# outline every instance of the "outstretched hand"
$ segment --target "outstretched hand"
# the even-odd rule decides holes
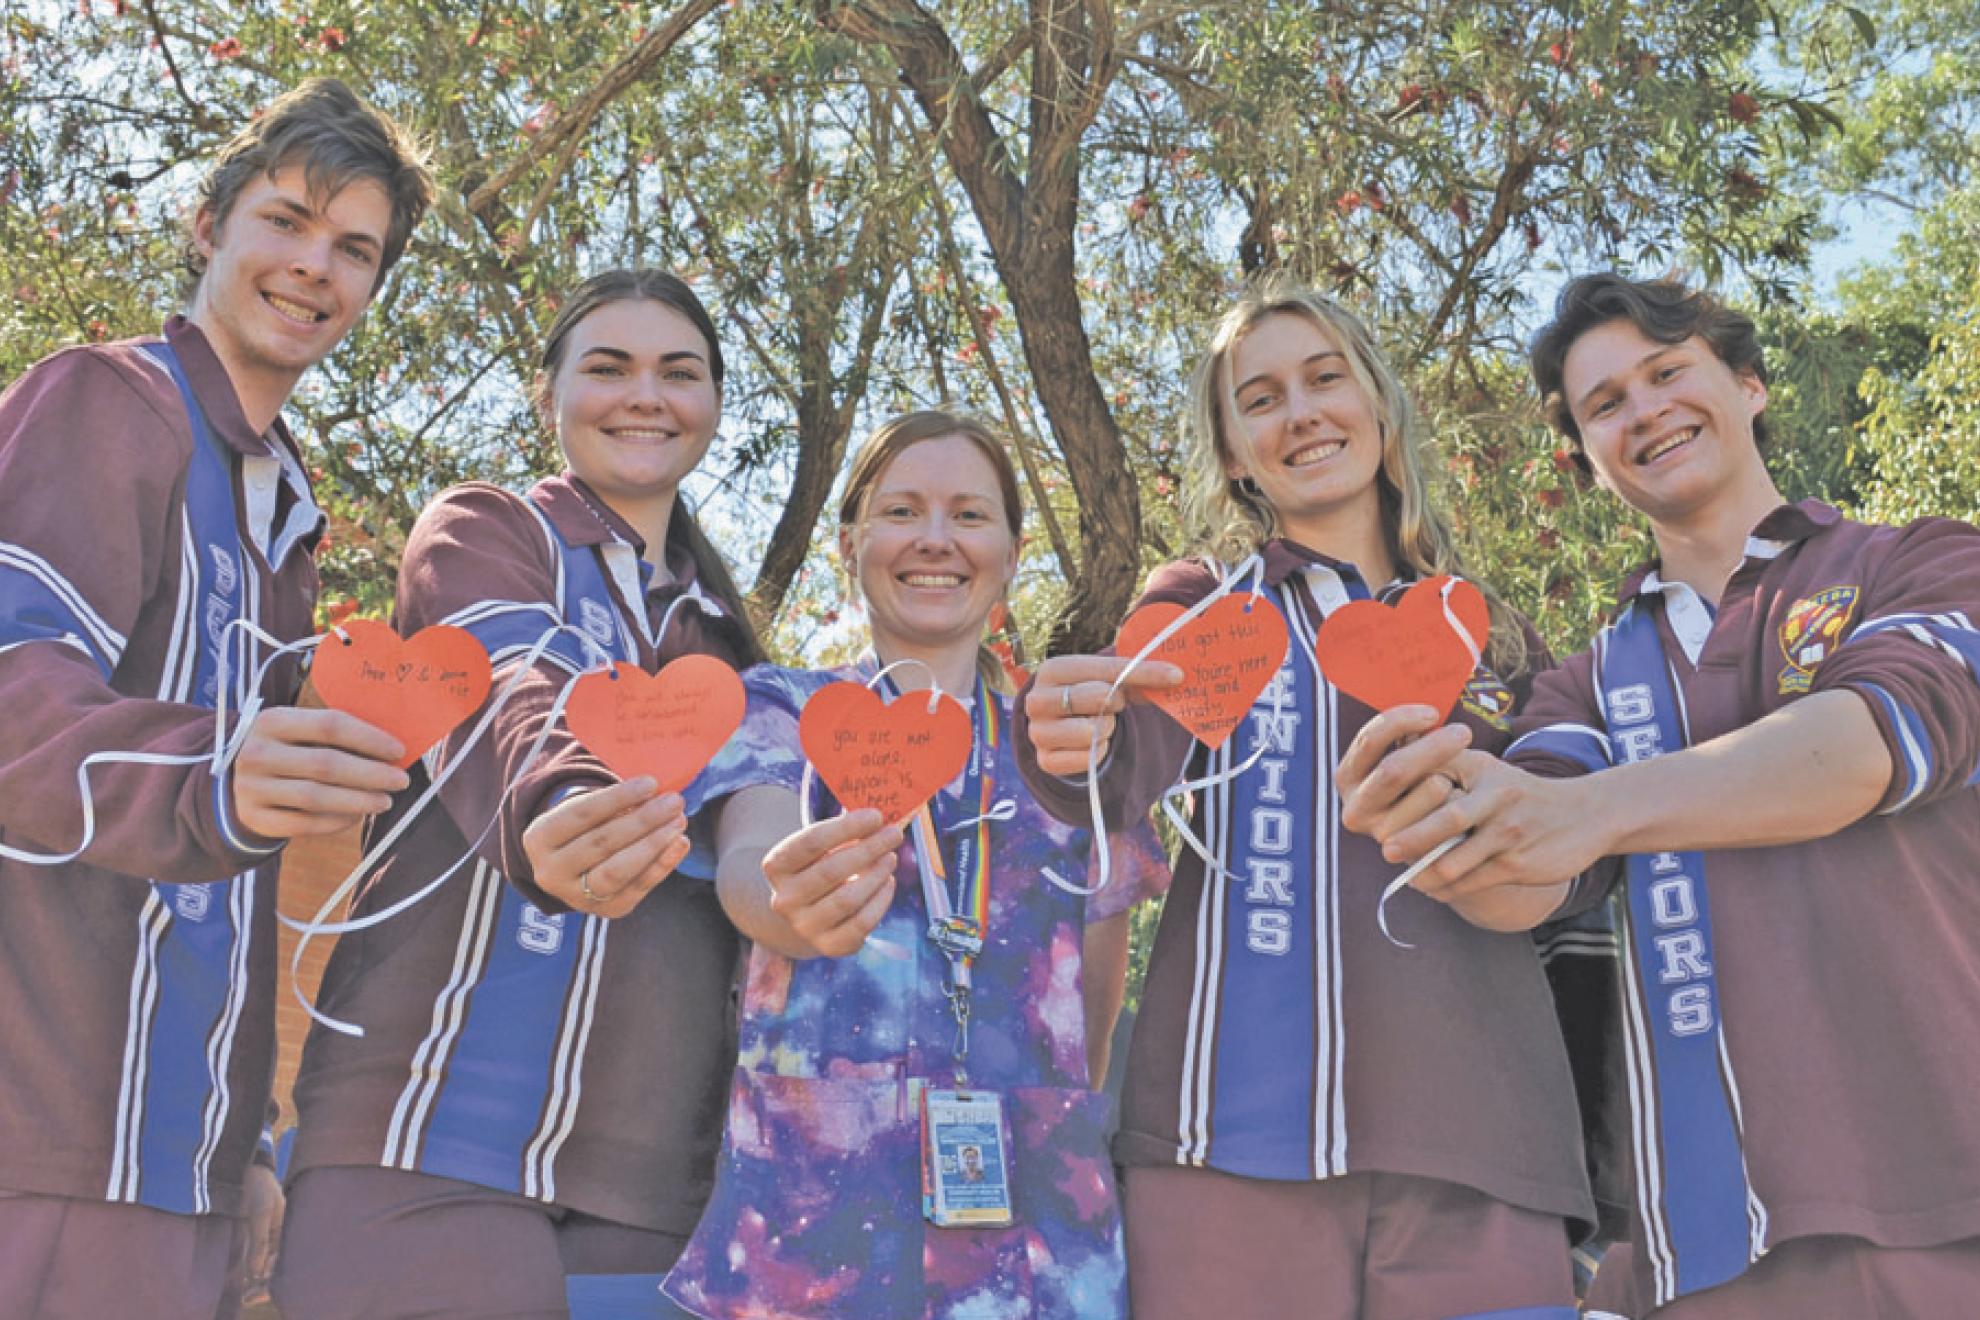
[[[1602,835],[1593,825],[1590,795],[1599,788],[1594,778],[1547,781],[1468,748],[1470,732],[1462,726],[1437,727],[1437,712],[1413,705],[1386,712],[1366,724],[1337,767],[1336,782],[1343,798],[1343,823],[1379,841],[1387,861],[1414,864],[1450,840],[1460,840],[1416,876],[1411,885],[1479,925],[1497,929],[1527,929],[1558,908],[1573,877],[1606,854]]]
[[[523,841],[535,882],[545,893],[577,911],[615,918],[627,915],[684,860],[691,848],[683,800],[678,793],[659,795],[653,778],[643,776],[602,789],[573,794],[535,819],[524,832]]]
[[[1410,704],[1377,715],[1361,729],[1336,767],[1335,780],[1343,800],[1343,824],[1382,843],[1390,860],[1412,862],[1460,830],[1431,826],[1409,835],[1412,843],[1434,833],[1413,852],[1389,849],[1391,842],[1443,809],[1465,782],[1455,763],[1470,745],[1471,731],[1462,724],[1445,725],[1435,708]]]
[[[337,710],[278,707],[262,709],[255,717],[232,764],[231,795],[236,821],[262,838],[280,840],[339,832],[391,807],[392,795],[408,786],[409,776],[395,764],[404,750],[394,737],[351,715]]]
[[[1024,702],[1031,738],[1041,770],[1062,777],[1082,776],[1106,759],[1115,727],[1115,718],[1136,691],[1173,689],[1185,680],[1181,669],[1170,663],[1146,660],[1130,669],[1131,658],[1082,655],[1053,657],[1041,664]]]
[[[789,836],[763,854],[762,872],[772,891],[770,906],[803,944],[818,955],[840,957],[857,952],[884,916],[895,893],[898,850],[903,839],[902,826],[885,824],[879,812],[868,808],[820,821]]]

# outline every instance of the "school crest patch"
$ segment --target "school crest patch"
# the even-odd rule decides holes
[[[1496,675],[1481,667],[1475,671],[1464,689],[1460,699],[1462,707],[1474,716],[1500,732],[1510,732],[1509,718],[1514,704],[1514,697],[1510,690]]]
[[[1833,587],[1796,602],[1790,609],[1779,633],[1780,646],[1788,665],[1779,675],[1778,691],[1782,695],[1804,694],[1809,691],[1816,670],[1841,642],[1855,611],[1860,589],[1854,585]]]

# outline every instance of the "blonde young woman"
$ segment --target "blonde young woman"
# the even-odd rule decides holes
[[[1571,1080],[1542,967],[1527,937],[1481,930],[1440,905],[1404,892],[1387,909],[1403,947],[1382,934],[1377,902],[1398,871],[1371,841],[1341,829],[1333,766],[1372,711],[1333,688],[1314,660],[1313,637],[1325,615],[1356,598],[1392,599],[1418,578],[1461,571],[1448,528],[1428,499],[1409,400],[1363,327],[1338,305],[1310,291],[1277,284],[1250,290],[1221,322],[1192,383],[1190,508],[1208,554],[1158,570],[1140,602],[1198,603],[1241,561],[1261,556],[1263,593],[1288,621],[1291,643],[1282,668],[1228,744],[1211,752],[1156,707],[1125,696],[1181,678],[1171,666],[1140,665],[1115,692],[1125,658],[1073,656],[1047,660],[1024,695],[1026,776],[1041,801],[1067,821],[1088,818],[1087,774],[1096,764],[1110,819],[1134,819],[1181,777],[1230,776],[1195,797],[1193,833],[1213,850],[1211,865],[1185,848],[1156,939],[1128,1065],[1120,1136],[1132,1304],[1137,1320],[1302,1316],[1320,1320],[1566,1320],[1574,1315],[1569,1229],[1592,1218]],[[1470,727],[1475,745],[1498,746],[1542,648],[1523,621],[1495,603],[1492,639],[1453,717]]]

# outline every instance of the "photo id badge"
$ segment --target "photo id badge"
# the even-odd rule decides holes
[[[922,1094],[924,1210],[930,1222],[938,1226],[1000,1227],[1014,1222],[1001,1095],[985,1090],[927,1090]]]

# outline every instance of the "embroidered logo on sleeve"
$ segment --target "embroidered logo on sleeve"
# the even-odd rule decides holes
[[[1509,716],[1515,703],[1511,690],[1495,675],[1482,667],[1476,670],[1464,689],[1460,699],[1463,709],[1499,732],[1510,732]]]
[[[1810,689],[1815,671],[1840,643],[1856,608],[1860,589],[1854,585],[1833,587],[1797,601],[1790,609],[1780,631],[1780,645],[1788,666],[1780,673],[1778,689],[1781,695],[1806,694]]]

